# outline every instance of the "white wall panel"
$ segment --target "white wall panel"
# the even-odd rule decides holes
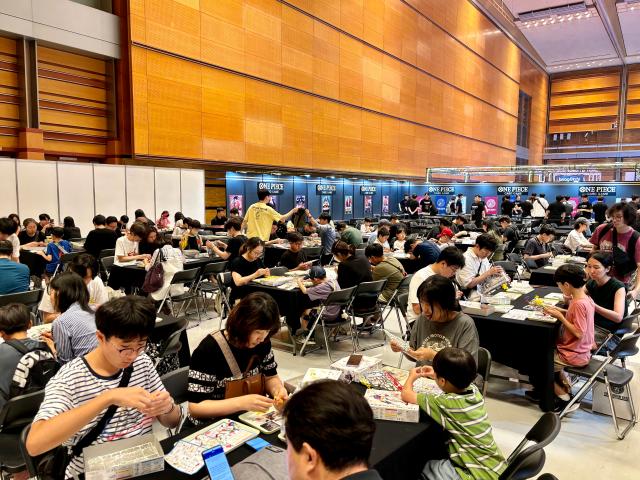
[[[155,210],[155,181],[154,168],[150,167],[126,166],[126,173],[127,214],[132,222],[135,220],[134,212],[138,209],[142,209],[146,215],[153,217]],[[151,220],[156,220],[152,217]]]
[[[0,204],[2,207],[1,216],[6,216],[12,213],[18,213],[16,173],[16,168],[15,159],[4,158],[0,158]]]
[[[199,170],[181,169],[181,195],[182,213],[187,217],[199,220],[206,223],[205,214],[205,197],[204,170]]]
[[[47,213],[58,223],[60,219],[59,214],[57,167],[55,162],[42,161],[19,160],[17,163],[17,174],[19,215],[21,219],[31,217],[38,220],[38,215],[42,213]]]
[[[61,220],[68,215],[74,218],[75,225],[80,228],[82,237],[85,237],[92,228],[92,219],[94,215],[94,198],[93,169],[91,164],[58,162],[59,207]]]
[[[171,222],[173,224],[174,213],[181,210],[181,175],[179,169],[161,168],[155,168],[155,215],[152,220],[159,219],[162,211],[165,210],[169,211]],[[149,216],[153,213],[148,212]]]
[[[118,218],[127,212],[126,195],[125,166],[115,165],[93,164],[94,180],[95,202],[95,214],[101,214],[106,217],[112,215]]]

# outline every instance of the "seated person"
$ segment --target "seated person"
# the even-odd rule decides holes
[[[258,237],[252,237],[245,242],[240,250],[240,255],[232,260],[228,265],[228,269],[232,274],[232,279],[230,300],[231,306],[237,300],[245,296],[247,290],[245,287],[253,280],[260,277],[269,275],[269,269],[264,267],[262,256],[264,252],[264,242]]]
[[[452,232],[454,231],[451,229],[452,223],[448,219],[444,218],[439,220],[439,224],[431,228],[427,235],[426,239],[437,239],[440,234],[443,230],[447,229]]]
[[[149,293],[149,297],[158,302],[157,306],[160,306],[160,304],[170,290],[169,295],[173,297],[184,293],[185,289],[183,284],[171,284],[171,281],[176,273],[184,269],[184,257],[182,251],[178,248],[174,248],[169,243],[156,250],[153,254],[150,261],[144,266],[147,271],[160,260],[163,266],[163,285],[155,291]],[[167,303],[163,304],[163,312],[173,314],[173,312]]]
[[[140,241],[138,246],[138,250],[139,254],[145,254],[152,255],[155,251],[163,246],[163,243],[160,238],[156,227],[147,227],[145,234]]]
[[[115,232],[119,232],[120,231],[118,227],[119,226],[117,218],[114,216],[110,216],[106,217],[106,225],[107,229],[109,229]]]
[[[142,209],[138,209],[134,211],[135,222],[139,222],[144,224],[147,226],[155,226],[154,222],[146,216],[146,215]]]
[[[417,244],[410,253],[410,258],[415,260],[415,266],[416,270],[423,268],[435,262],[440,254],[440,249],[437,245],[430,241],[426,240]],[[406,243],[405,245],[405,252],[406,250]]]
[[[366,246],[365,254],[372,266],[372,275],[373,281],[383,280],[386,279],[387,281],[383,290],[379,296],[379,301],[385,303],[390,300],[400,283],[406,275],[404,268],[397,258],[390,255],[385,257],[383,250],[382,245],[378,244],[375,244]]]
[[[389,230],[386,226],[384,227],[380,227],[377,231],[376,235],[376,239],[374,240],[373,244],[378,244],[382,245],[384,252],[388,253],[392,251],[391,250],[388,241],[390,235]]]
[[[481,227],[484,232],[494,238],[496,242],[496,249],[493,254],[490,258],[492,262],[500,261],[504,260],[504,249],[502,248],[503,242],[502,236],[491,219],[483,219],[481,223]]]
[[[342,240],[348,244],[353,245],[357,248],[361,244],[363,243],[362,232],[355,228],[346,224],[345,222],[338,222],[336,226],[336,230],[340,236],[341,240]]]
[[[444,228],[437,236],[437,244],[441,250],[447,247],[452,245],[453,239],[455,236],[452,231],[452,230],[448,228]]]
[[[60,262],[61,257],[66,254],[72,252],[72,248],[69,242],[63,239],[64,231],[62,227],[55,227],[50,230],[52,239],[50,243],[47,246],[45,251],[38,251],[37,254],[41,255],[47,262],[45,269],[45,271],[48,276],[52,276],[56,270]]]
[[[439,425],[443,425],[452,438],[448,443],[449,459],[427,461],[420,478],[435,479],[450,479],[477,478],[497,480],[505,469],[507,464],[493,437],[491,426],[488,420],[484,400],[478,388],[472,383],[477,373],[477,363],[469,352],[459,348],[445,347],[434,356],[432,365],[412,369],[402,391],[402,398],[406,403],[416,404]],[[438,394],[428,393],[417,393],[412,389],[415,381],[419,377],[433,378],[443,392]]]
[[[406,239],[407,238],[406,229],[402,224],[396,227],[395,237],[393,243],[393,250],[397,252],[403,252]]]
[[[93,219],[94,230],[89,232],[85,241],[84,248],[86,252],[98,259],[103,249],[115,249],[116,241],[120,236],[119,232],[116,232],[106,227],[106,218],[102,215],[96,215]]]
[[[364,218],[364,222],[360,225],[360,229],[361,233],[370,233],[374,231],[374,227],[372,225],[372,220],[369,218]]]
[[[340,289],[338,282],[334,279],[328,279],[325,269],[322,266],[316,265],[311,267],[309,273],[305,278],[312,280],[313,287],[306,288],[300,276],[296,278],[298,287],[300,288],[302,294],[307,296],[302,301],[301,323],[297,325],[295,324],[288,325],[295,334],[299,328],[303,328],[301,332],[297,334],[296,341],[302,343],[309,332],[310,313],[312,308],[317,307],[322,304],[331,293]],[[340,306],[329,306],[324,311],[323,318],[325,322],[330,322],[336,320],[341,311]],[[315,343],[312,338],[308,343]]]
[[[479,337],[473,320],[460,310],[455,287],[451,279],[435,274],[426,279],[418,289],[418,296],[421,309],[421,313],[412,328],[410,339],[410,349],[407,357],[416,362],[416,366],[430,365],[437,352],[445,347],[455,347],[468,351],[476,360],[479,344]],[[401,352],[400,346],[393,340],[390,345],[393,352]]]
[[[462,215],[457,215],[452,222],[451,229],[455,233],[457,237],[468,236],[468,232],[465,231],[464,226],[467,222],[468,224],[467,218]]]
[[[160,217],[156,222],[156,225],[158,229],[163,230],[172,230],[171,223],[169,216],[169,212],[167,210],[163,210]]]
[[[121,220],[117,221],[117,226],[116,230],[120,232],[124,233],[128,228],[129,217],[126,215],[121,215],[120,219]]]
[[[303,250],[303,237],[300,233],[294,232],[289,232],[287,235],[287,239],[289,243],[289,249],[283,253],[280,259],[279,264],[290,270],[308,270],[312,264],[308,261]]]
[[[225,260],[230,261],[237,257],[242,246],[248,238],[242,234],[241,221],[237,218],[231,218],[223,225],[229,238],[228,243],[218,240],[212,242],[207,240],[206,244],[207,248],[211,249],[216,255]]]
[[[367,282],[372,281],[371,265],[364,255],[356,255],[355,247],[340,240],[333,245],[332,251],[334,256],[339,263],[337,270],[337,279],[341,288],[350,288],[358,285],[363,282]]]
[[[378,237],[378,230],[381,228],[385,227],[389,231],[389,235],[390,235],[390,231],[389,230],[391,225],[389,221],[385,219],[381,219],[378,223],[377,229],[376,229],[371,232],[367,241],[368,244],[372,244],[375,243]]]
[[[39,215],[39,219],[38,230],[43,232],[45,236],[46,236],[50,235],[49,230],[55,226],[53,220],[48,214],[44,213],[43,213]]]
[[[456,273],[456,281],[465,292],[465,296],[471,300],[475,300],[480,298],[480,294],[478,291],[478,286],[487,280],[490,276],[498,274],[503,271],[501,267],[491,266],[488,259],[497,247],[497,242],[493,237],[486,233],[477,237],[475,245],[464,252],[465,266]]]
[[[222,226],[226,224],[227,220],[227,219],[224,208],[218,207],[216,210],[216,214],[211,220],[211,225],[216,226]]]
[[[28,218],[23,221],[24,229],[18,235],[18,239],[22,248],[27,248],[31,247],[44,246],[45,236],[42,232],[37,230],[37,222],[32,218]]]
[[[528,240],[523,251],[523,258],[526,260],[533,260],[538,268],[545,266],[553,255],[551,250],[549,244],[553,239],[555,235],[555,229],[547,224],[541,226],[538,234]]]
[[[595,252],[589,258],[585,269],[588,280],[586,285],[587,293],[593,300],[595,304],[595,312],[594,316],[595,326],[595,341],[599,345],[608,337],[609,333],[613,333],[619,328],[622,321],[627,315],[626,289],[622,282],[610,276],[610,272],[613,265],[613,255],[608,252]],[[620,340],[614,336],[610,345],[605,346],[605,351],[614,348]]]
[[[232,310],[227,319],[224,330],[208,335],[202,340],[193,353],[190,365],[188,392],[187,397],[189,402],[188,409],[190,422],[198,426],[209,423],[209,419],[221,417],[244,411],[266,411],[273,405],[280,409],[289,396],[278,374],[270,338],[280,330],[280,317],[277,304],[270,295],[262,292],[254,292],[242,299]],[[238,368],[244,378],[259,375],[264,377],[264,390],[234,398],[226,397],[226,383],[238,379],[233,367]],[[229,350],[231,358],[224,351]],[[229,364],[234,361],[235,365]]]
[[[125,296],[111,301],[101,306],[96,313],[97,349],[66,364],[47,385],[44,399],[34,420],[26,442],[26,449],[31,456],[37,456],[61,445],[74,446],[94,428],[106,409],[112,406],[118,407],[93,445],[152,433],[153,419],[157,418],[163,426],[170,428],[177,426],[181,417],[181,411],[164,387],[151,360],[144,352],[149,337],[154,332],[156,313],[153,303],[138,296]],[[82,450],[72,455],[65,474],[65,479],[80,475],[85,471]],[[129,377],[128,382],[123,381],[123,375]]]
[[[115,259],[114,264],[120,266],[129,264],[136,261],[142,261],[146,262],[150,260],[151,255],[147,254],[140,254],[138,249],[140,240],[146,235],[146,225],[135,221],[125,235],[118,238],[115,244]]]
[[[182,236],[187,229],[185,222],[185,218],[181,211],[174,214],[174,225],[173,236]]]
[[[310,222],[304,225],[303,230],[302,232],[303,236],[317,236],[317,230],[315,226]]]
[[[288,467],[289,478],[293,480],[332,479],[355,480],[382,480],[375,470],[367,469],[376,426],[371,408],[363,396],[350,386],[338,381],[317,381],[307,386],[292,396],[286,405],[283,413],[285,424],[283,430],[286,431]]]
[[[505,244],[505,252],[511,252],[514,248],[519,239],[519,234],[516,228],[512,225],[512,221],[511,217],[507,216],[503,216],[499,218],[499,223],[502,229],[502,233],[501,234],[503,243]]]
[[[181,250],[194,250],[199,251],[203,245],[202,239],[199,234],[201,227],[201,223],[197,220],[191,220],[188,225],[189,229],[182,237],[179,244]]]
[[[14,262],[10,259],[13,252],[13,246],[9,240],[0,240],[0,295],[24,292],[28,291],[30,286],[30,273],[29,269],[26,265]]]
[[[579,218],[574,223],[573,230],[568,235],[564,243],[565,246],[571,250],[571,252],[575,254],[578,249],[590,250],[594,247],[584,235],[584,233],[589,227],[589,221],[585,218]]]
[[[83,280],[78,274],[71,272],[64,272],[55,276],[49,285],[51,303],[60,314],[53,323],[51,332],[43,333],[43,338],[47,343],[56,356],[57,361],[61,364],[67,363],[92,351],[97,345],[94,311],[89,307],[89,295],[88,290]]]
[[[63,219],[63,228],[64,232],[63,239],[69,241],[72,239],[78,239],[82,237],[80,229],[76,226],[73,217],[68,216]]]
[[[554,370],[556,374],[554,389],[556,396],[556,411],[562,411],[570,400],[571,384],[563,371],[565,366],[572,366],[581,367],[587,365],[591,357],[591,350],[594,343],[594,324],[595,306],[594,302],[587,294],[583,269],[579,265],[569,263],[560,266],[554,274],[554,279],[564,296],[569,299],[569,306],[566,312],[556,307],[545,306],[543,311],[561,322],[562,326],[554,354]],[[572,407],[579,408],[577,401]]]
[[[336,232],[333,226],[330,214],[324,212],[320,214],[317,220],[316,220],[307,209],[307,215],[309,218],[311,223],[315,226],[321,241],[321,254],[320,261],[321,265],[326,265],[330,263],[332,259],[332,248],[336,242]]]
[[[0,219],[0,240],[6,240],[10,242],[13,247],[10,259],[15,262],[19,262],[20,252],[20,242],[17,235],[17,231],[19,230],[19,225],[16,224],[14,220],[5,217]]]
[[[0,345],[0,365],[2,365],[2,369],[0,369],[0,411],[10,396],[12,382],[17,366],[24,354],[7,342],[17,342],[30,351],[38,349],[48,350],[46,344],[32,339],[27,336],[27,331],[31,326],[31,314],[29,310],[24,304],[12,303],[0,308],[0,337],[3,341]]]

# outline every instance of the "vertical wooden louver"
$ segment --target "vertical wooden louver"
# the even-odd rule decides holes
[[[16,41],[8,38],[0,37],[0,146],[4,152],[6,150],[10,151],[15,150],[18,146],[18,129],[20,125],[18,73],[16,50]]]

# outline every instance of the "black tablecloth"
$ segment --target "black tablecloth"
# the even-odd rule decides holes
[[[267,293],[272,296],[278,305],[281,316],[285,317],[288,324],[298,324],[292,318],[299,317],[304,299],[304,294],[297,288],[290,290],[286,290],[259,284],[252,282],[247,285],[247,293],[255,291],[261,291]]]
[[[553,356],[560,326],[559,321],[554,324],[529,320],[518,320],[502,318],[502,314],[497,312],[487,317],[471,315],[477,327],[481,346],[489,350],[494,361],[516,369],[522,373],[529,375],[530,381],[541,393],[540,407],[544,412],[554,409],[553,376],[554,365]],[[514,308],[519,309],[528,304],[535,295],[542,297],[551,292],[559,292],[559,288],[539,287],[513,301]]]
[[[34,275],[40,277],[44,273],[47,261],[40,255],[28,250],[22,249],[20,251],[20,263],[27,265],[30,271],[30,275]]]
[[[549,286],[556,286],[554,279],[555,269],[551,269],[542,267],[531,271],[531,275],[529,281],[530,285]]]

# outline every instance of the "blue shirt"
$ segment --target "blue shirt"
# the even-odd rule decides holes
[[[56,244],[57,243],[52,242],[48,244],[45,252],[47,256],[52,256],[52,261],[47,263],[46,268],[47,273],[53,274],[55,272],[56,268],[60,261],[60,259],[63,254],[62,249],[64,250],[64,253],[68,253],[72,252],[72,248],[69,242],[65,240],[62,240]]]
[[[29,269],[26,265],[17,263],[7,258],[0,258],[0,295],[24,292],[29,290],[30,277],[30,273]]]
[[[332,248],[336,240],[337,235],[334,227],[329,224],[319,224],[315,227],[319,233],[320,239],[321,237],[322,254],[325,255],[331,254]]]

